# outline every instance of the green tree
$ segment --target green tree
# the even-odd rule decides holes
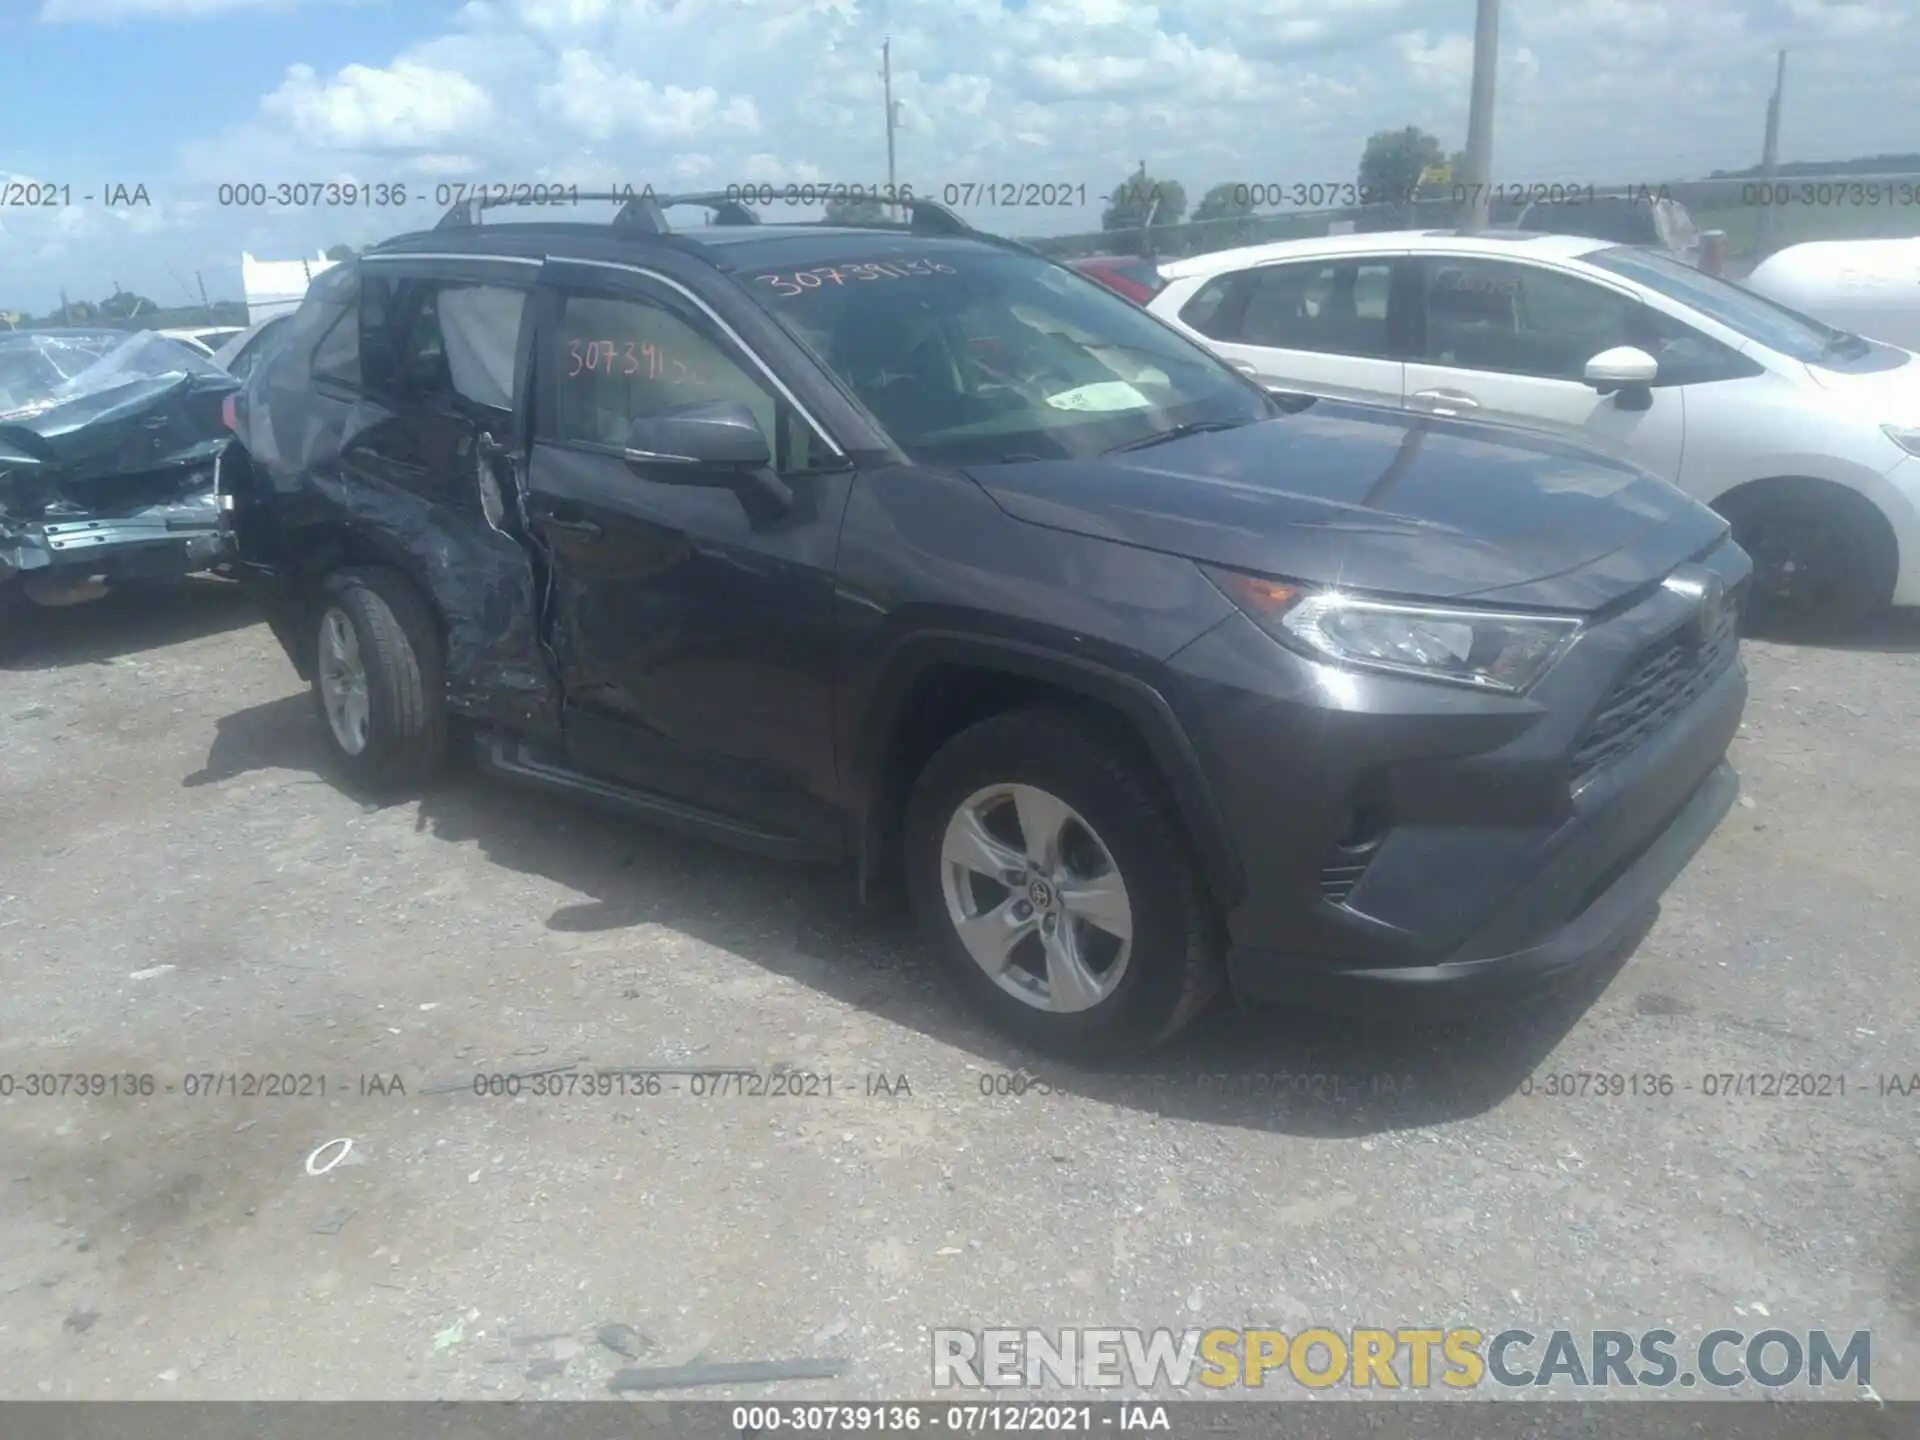
[[[1178,224],[1186,212],[1187,203],[1184,189],[1177,181],[1152,179],[1142,170],[1128,177],[1111,191],[1102,219],[1102,230],[1139,232],[1151,213],[1153,228],[1158,229]]]
[[[154,311],[160,308],[150,298],[122,290],[101,301],[95,310],[99,318],[116,320],[128,318]]]
[[[861,197],[832,200],[825,205],[825,222],[832,225],[865,226],[884,223],[894,217],[887,207],[876,200]]]
[[[354,246],[343,243],[338,243],[330,247],[324,252],[325,258],[331,261],[340,262],[352,259],[358,254]]]
[[[1192,223],[1206,226],[1198,238],[1208,248],[1222,248],[1251,242],[1254,232],[1252,194],[1246,183],[1224,182],[1210,188],[1193,212]]]
[[[1357,182],[1368,201],[1402,204],[1418,190],[1422,173],[1428,168],[1444,163],[1445,157],[1437,138],[1411,124],[1403,129],[1378,132],[1370,136],[1359,163]]]
[[[1197,222],[1249,217],[1254,213],[1249,186],[1238,182],[1223,182],[1210,188],[1193,212],[1192,221]]]

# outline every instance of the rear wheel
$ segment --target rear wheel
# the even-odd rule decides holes
[[[422,784],[439,769],[447,753],[447,725],[439,631],[430,612],[407,582],[392,571],[356,568],[328,575],[312,613],[313,697],[336,765],[353,782],[369,790],[386,791]]]
[[[1890,602],[1897,576],[1897,544],[1888,523],[1872,503],[1854,491],[1812,481],[1761,485],[1727,498],[1719,507],[1731,524],[1734,538],[1754,561],[1752,592],[1747,608],[1748,626],[1755,634],[1813,638],[1838,637],[1853,632]]]
[[[951,979],[989,1021],[1036,1050],[1093,1062],[1141,1053],[1170,1038],[1198,1014],[1219,985],[1217,925],[1161,790],[1127,750],[1066,711],[1024,710],[990,718],[952,738],[924,767],[909,802],[905,836],[909,889],[918,921]]]

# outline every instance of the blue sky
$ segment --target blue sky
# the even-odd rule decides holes
[[[216,296],[238,297],[240,251],[279,259],[431,223],[433,185],[461,181],[650,181],[663,186],[769,180],[874,182],[885,177],[878,47],[892,34],[901,179],[929,189],[951,181],[1051,180],[1109,189],[1141,156],[1196,197],[1211,183],[1349,180],[1368,133],[1413,122],[1456,148],[1464,136],[1473,0],[651,0],[0,0],[8,69],[0,94],[0,185],[71,183],[77,196],[110,182],[145,183],[153,205],[116,213],[101,204],[0,209],[0,307],[45,311],[60,294],[99,299],[116,281],[169,304],[187,300],[197,270]],[[1792,159],[1920,148],[1920,4],[1908,0],[1505,0],[1496,174],[1503,181],[1650,183],[1755,161],[1776,47],[1792,50],[1782,149]],[[400,211],[220,208],[220,182],[318,180],[405,183],[429,199]],[[1096,228],[1099,208],[977,212],[975,221],[1020,234]]]

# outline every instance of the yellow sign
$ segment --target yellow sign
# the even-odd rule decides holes
[[[1446,185],[1451,183],[1453,175],[1452,167],[1449,163],[1426,167],[1422,172],[1418,183],[1425,185]]]

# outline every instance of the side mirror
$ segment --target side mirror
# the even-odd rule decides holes
[[[738,401],[707,401],[677,407],[631,421],[625,441],[626,458],[631,465],[708,472],[725,472],[764,469],[772,464],[768,441],[751,409]],[[715,474],[708,483],[725,484],[730,477]],[[690,483],[703,483],[688,474]]]
[[[1659,372],[1656,358],[1641,349],[1629,346],[1621,346],[1603,352],[1591,358],[1584,369],[1584,378],[1587,383],[1603,393],[1629,386],[1650,386]]]
[[[1584,380],[1600,395],[1617,395],[1616,404],[1625,410],[1646,410],[1652,403],[1651,385],[1658,373],[1658,360],[1645,351],[1631,346],[1621,346],[1600,353],[1589,360],[1584,371]]]

